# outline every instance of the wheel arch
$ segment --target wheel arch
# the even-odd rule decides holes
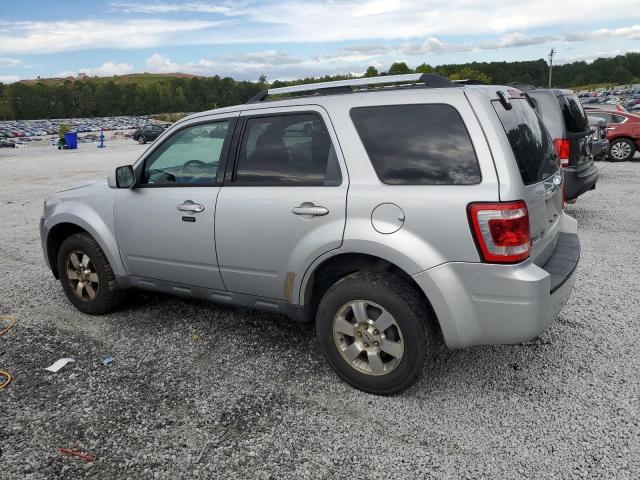
[[[55,278],[59,278],[59,273],[57,270],[57,256],[63,241],[70,236],[79,233],[87,233],[95,240],[103,251],[113,271],[116,276],[125,275],[125,271],[119,255],[119,252],[115,238],[106,226],[101,220],[95,226],[79,217],[71,217],[66,215],[62,218],[59,218],[58,222],[49,227],[46,239],[46,248],[47,260]]]
[[[348,275],[357,271],[368,270],[387,272],[412,286],[424,301],[434,323],[433,327],[440,329],[439,322],[435,311],[429,299],[413,278],[401,267],[390,261],[375,255],[356,252],[341,252],[326,258],[309,268],[301,285],[300,296],[300,303],[304,306],[305,322],[314,322],[318,304],[323,295],[334,283]]]

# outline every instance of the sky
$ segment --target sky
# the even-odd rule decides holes
[[[395,61],[404,61],[410,66],[479,61],[504,61],[546,59],[551,47],[557,51],[554,64],[606,57],[640,50],[640,0],[618,0],[613,4],[591,0],[454,0],[283,0],[192,1],[118,0],[0,0],[0,82],[8,83],[27,78],[77,75],[81,72],[89,75],[105,76],[141,72],[181,72],[202,75],[232,76],[237,79],[255,80],[264,73],[270,81],[344,73],[362,74],[370,64],[383,71]]]

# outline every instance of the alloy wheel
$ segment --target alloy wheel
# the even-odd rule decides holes
[[[625,142],[616,142],[611,148],[611,154],[614,158],[618,160],[622,160],[626,158],[630,155],[631,151],[631,147]]]
[[[386,375],[392,371],[399,365],[404,353],[404,340],[398,324],[393,316],[385,309],[379,305],[365,300],[355,300],[344,305],[340,308],[334,318],[333,325],[333,337],[336,347],[345,361],[358,372],[375,376]]]
[[[67,256],[66,263],[66,275],[69,283],[76,297],[86,302],[94,300],[98,294],[99,286],[99,278],[95,266],[88,255],[78,250],[73,250]]]

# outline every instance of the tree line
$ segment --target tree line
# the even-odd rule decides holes
[[[226,76],[179,78],[157,76],[138,81],[136,77],[108,79],[49,80],[32,83],[19,82],[7,85],[0,84],[0,119],[32,119],[154,114],[162,112],[185,112],[199,111],[243,103],[264,88],[354,78],[348,74],[300,79],[287,82],[276,80],[269,84],[265,76],[261,76],[257,82],[237,81]],[[385,73],[370,65],[364,76],[370,76],[412,73],[436,73],[452,79],[474,79],[496,84],[518,82],[546,87],[548,79],[548,64],[542,59],[532,61],[500,62],[475,62],[464,64],[448,64],[433,67],[425,63],[412,68],[403,62],[395,62]],[[589,63],[581,61],[555,66],[553,70],[553,85],[559,87],[607,83],[613,85],[640,83],[640,53],[629,53],[611,58],[601,58]]]

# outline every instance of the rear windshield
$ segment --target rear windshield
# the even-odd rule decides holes
[[[582,133],[588,131],[589,129],[587,117],[580,102],[575,94],[572,95],[560,95],[558,98],[562,112],[568,131],[572,133]]]
[[[523,182],[527,185],[534,184],[547,178],[558,170],[559,164],[550,135],[541,120],[525,99],[510,99],[512,107],[509,111],[498,101],[491,102],[503,126],[518,166]]]

